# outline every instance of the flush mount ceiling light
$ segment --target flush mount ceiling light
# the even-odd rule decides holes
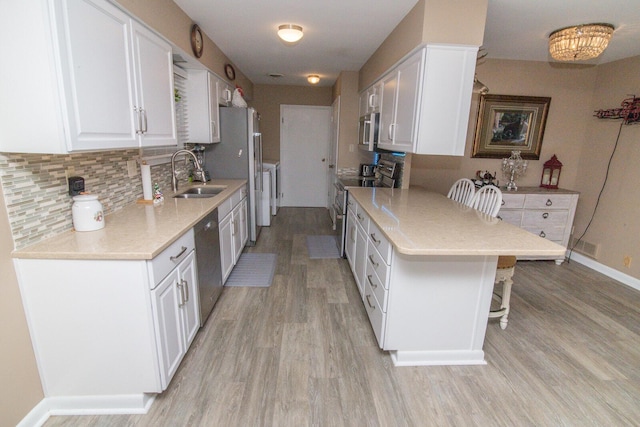
[[[278,27],[278,31],[277,33],[280,38],[284,41],[288,43],[294,43],[300,40],[303,36],[303,29],[301,26],[293,24],[283,24]]]
[[[572,61],[592,59],[597,57],[606,49],[614,31],[614,27],[609,24],[594,23],[592,24],[586,24],[559,29],[551,33],[549,37],[549,52],[554,59],[561,61]]]
[[[308,75],[308,77],[307,79],[310,84],[315,84],[319,83],[320,79],[321,78],[317,75],[313,74],[312,75]]]

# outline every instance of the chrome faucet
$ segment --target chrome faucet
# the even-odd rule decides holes
[[[204,171],[201,166],[196,156],[192,151],[184,149],[180,149],[173,154],[171,158],[172,187],[173,192],[178,192],[178,179],[176,174],[175,165],[175,159],[178,155],[183,154],[187,154],[192,156],[196,170],[193,172],[194,176],[194,180],[203,182],[206,186],[206,180]]]

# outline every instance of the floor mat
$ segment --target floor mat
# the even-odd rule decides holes
[[[243,253],[226,281],[225,286],[269,287],[271,285],[276,267],[277,255],[270,253]]]
[[[330,235],[307,235],[306,238],[307,249],[310,259],[321,259],[340,258],[339,249],[337,242],[336,236]]]

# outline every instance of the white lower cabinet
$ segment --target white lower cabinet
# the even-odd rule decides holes
[[[153,297],[154,318],[159,346],[160,370],[162,388],[166,389],[195,336],[199,328],[198,290],[195,263],[195,251],[191,251],[187,257],[152,291]]]
[[[199,305],[198,286],[195,265],[195,246],[193,230],[189,230],[152,260],[80,260],[58,259],[14,259],[22,297],[43,386],[45,397],[91,399],[91,405],[116,406],[122,403],[117,396],[142,396],[149,393],[160,393],[165,390],[199,328]]]
[[[222,218],[219,222],[220,233],[221,261],[223,280],[224,284],[236,264],[248,239],[246,188],[242,188],[235,193],[218,207],[218,213],[220,218]]]

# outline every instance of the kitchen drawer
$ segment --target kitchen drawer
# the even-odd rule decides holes
[[[368,234],[370,220],[368,215],[358,206],[356,211],[355,214],[356,221],[363,229],[366,235],[367,234]]]
[[[369,227],[369,240],[372,245],[376,248],[384,260],[386,264],[390,265],[392,247],[390,243],[387,239],[382,233],[374,222],[370,222]]]
[[[386,282],[382,281],[378,276],[373,267],[371,263],[367,263],[366,267],[365,280],[372,290],[375,295],[377,300],[380,304],[381,310],[386,313],[387,309],[388,291],[388,281]]]
[[[228,198],[219,205],[217,209],[218,209],[218,218],[221,220],[229,214],[232,210],[234,205],[233,204],[233,196]]]
[[[567,210],[571,207],[572,201],[571,195],[563,194],[530,194],[526,196],[525,203],[525,209],[563,209]]]
[[[387,288],[387,284],[389,276],[389,272],[390,268],[375,247],[372,241],[368,239],[366,259],[367,267],[371,266],[378,276],[382,282]]]
[[[501,209],[519,209],[523,207],[525,202],[525,194],[510,194],[505,191],[504,190],[502,194],[503,198],[501,206]]]
[[[534,234],[552,241],[562,241],[564,237],[565,227],[556,227],[551,225],[547,227],[537,227],[533,226],[531,227],[527,226],[523,226],[522,228]]]
[[[230,198],[232,203],[232,208],[236,206],[241,201],[243,197],[243,193],[242,189],[238,189]],[[245,193],[246,195],[246,190]]]
[[[543,228],[551,226],[555,226],[564,227],[567,222],[569,214],[568,211],[558,210],[528,210],[524,212],[522,223],[522,227],[530,227],[534,226]]]
[[[355,213],[357,212],[358,204],[353,198],[349,197],[347,197],[347,209]]]
[[[194,232],[190,229],[153,259],[147,263],[149,269],[151,289],[153,289],[183,260],[195,249]]]
[[[497,217],[508,223],[519,227],[521,226],[523,211],[515,209],[517,210],[500,210]]]
[[[364,300],[364,304],[372,327],[378,343],[379,347],[383,349],[384,341],[384,337],[386,314],[382,311],[374,293],[368,282],[365,283]]]

